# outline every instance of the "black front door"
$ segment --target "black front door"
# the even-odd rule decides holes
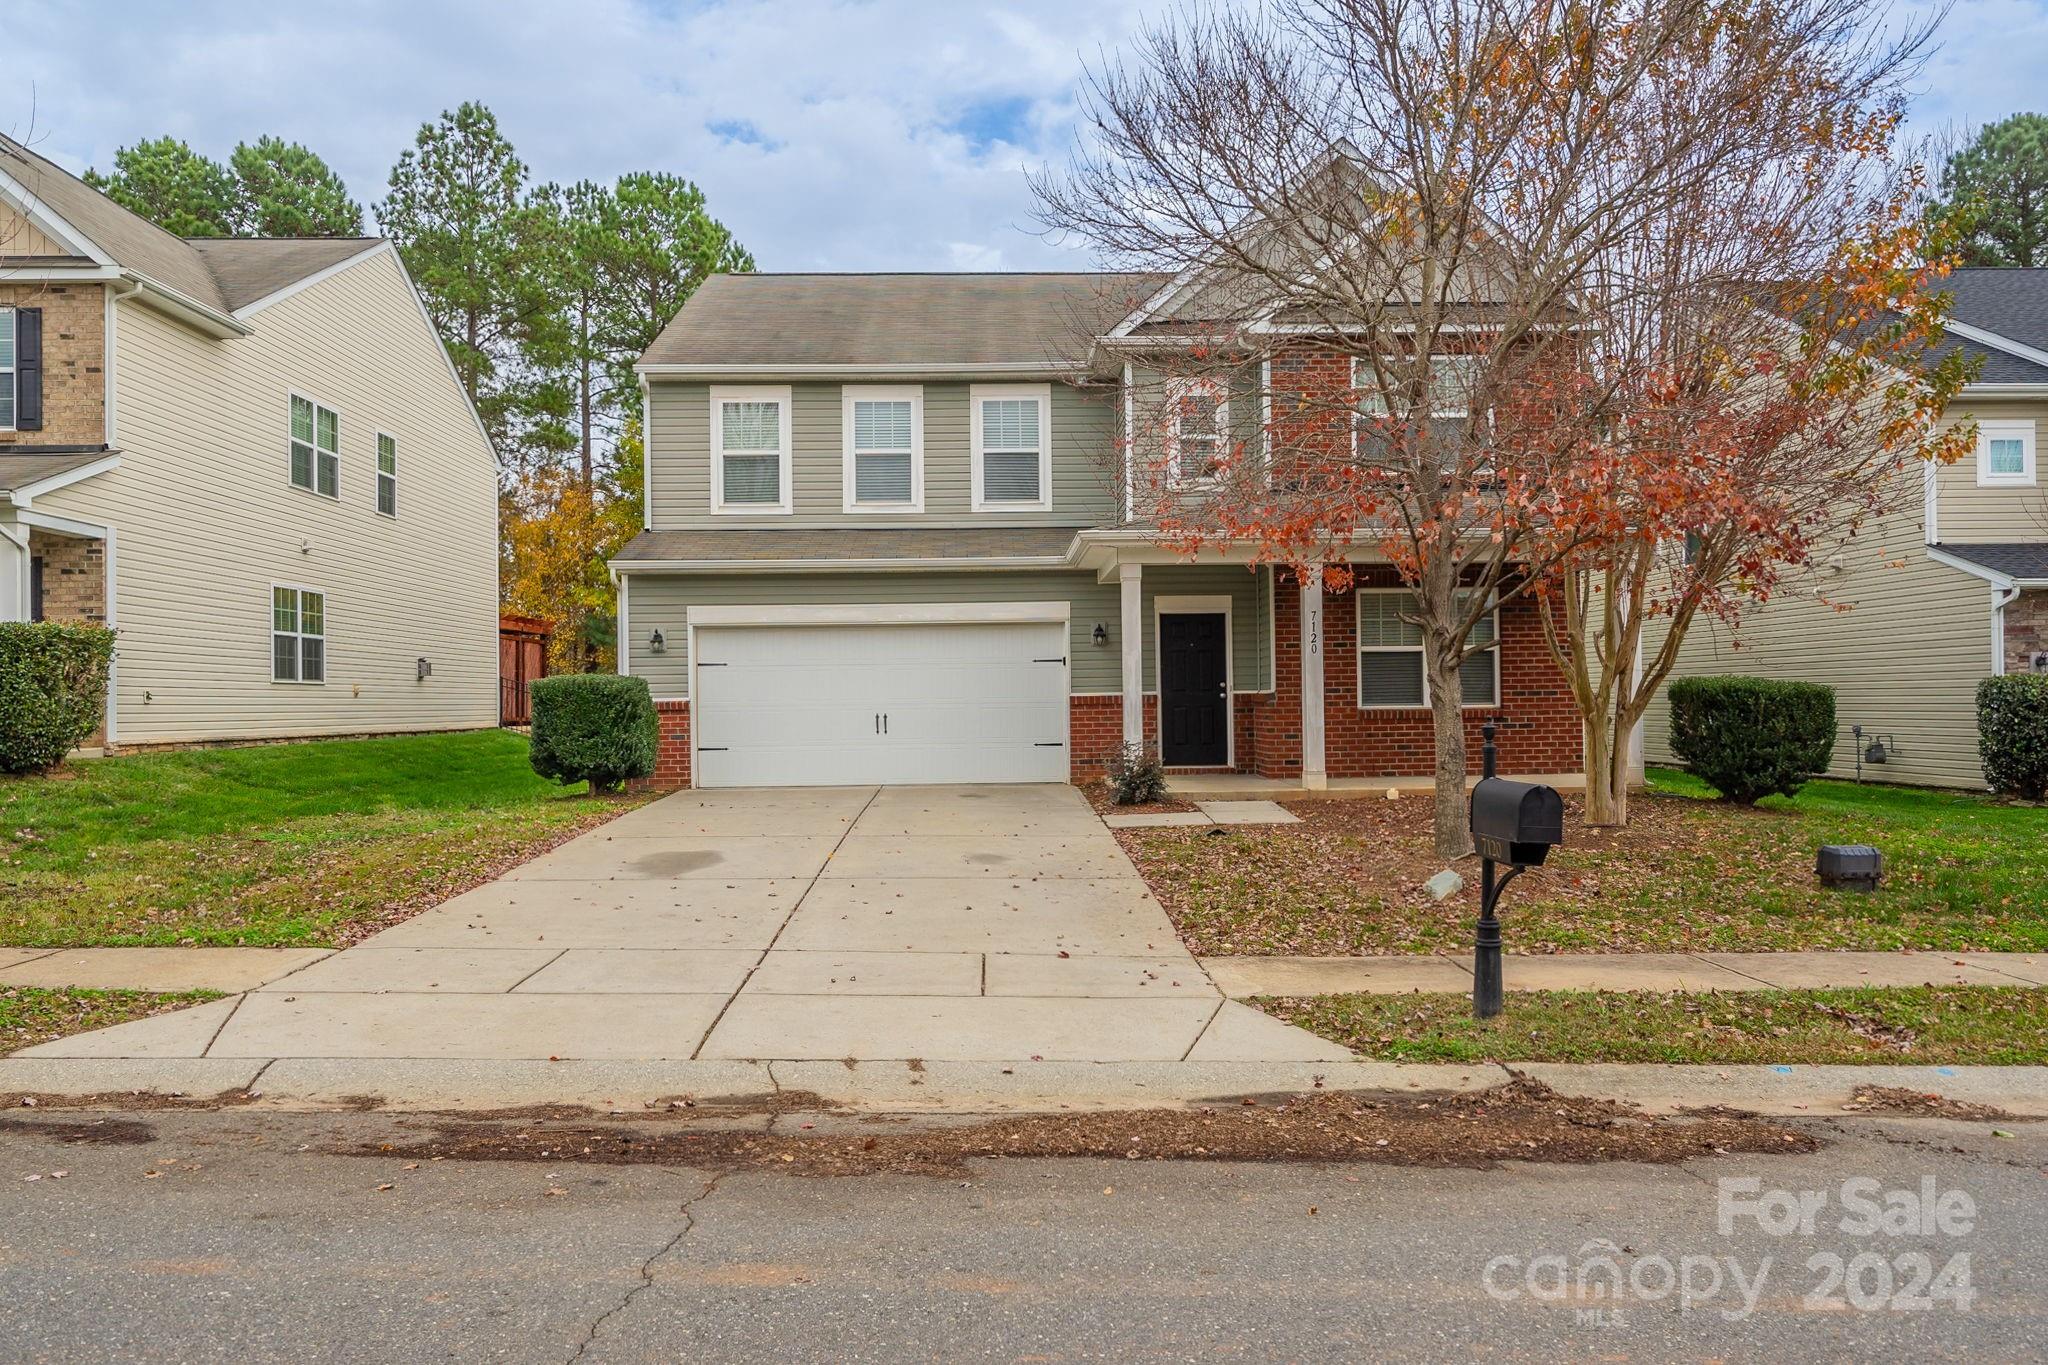
[[[1226,617],[1220,613],[1161,615],[1159,622],[1161,760],[1170,767],[1221,766],[1229,762],[1229,712]]]

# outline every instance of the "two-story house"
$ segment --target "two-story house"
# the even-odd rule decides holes
[[[493,726],[498,716],[496,458],[394,248],[380,239],[180,240],[18,144],[0,137],[0,620],[74,619],[106,623],[119,631],[104,742],[111,747]]]
[[[1134,397],[1147,383],[1148,322],[1176,291],[1159,277],[1093,274],[716,275],[700,288],[642,359],[647,414],[646,529],[611,561],[620,599],[620,669],[648,679],[662,713],[660,784],[735,785],[1062,781],[1083,779],[1122,743],[1153,744],[1172,771],[1251,774],[1303,787],[1433,772],[1433,744],[1418,631],[1402,619],[1398,579],[1363,548],[1345,585],[1260,564],[1250,546],[1220,545],[1186,556],[1141,521],[1132,494]],[[1462,691],[1475,764],[1481,720],[1504,717],[1503,766],[1524,773],[1577,774],[1581,725],[1528,604],[1511,602],[1481,626],[1493,646],[1466,663]],[[1173,451],[1183,461],[1228,428],[1258,427],[1258,408],[1292,392],[1349,395],[1350,363],[1307,337],[1270,359],[1243,396],[1213,392]]]
[[[1984,777],[1977,745],[1975,690],[1985,675],[2048,670],[2048,493],[2043,492],[2037,454],[2048,411],[2048,269],[1969,268],[1956,271],[1946,284],[1955,302],[1943,351],[1959,348],[1982,358],[1981,369],[1944,420],[1976,423],[1976,447],[1956,464],[1915,466],[1901,474],[1887,513],[1822,553],[1766,605],[1748,612],[1734,629],[1704,620],[1685,639],[1676,675],[1739,673],[1815,681],[1836,688],[1839,735],[1830,773],[1882,781],[1982,789]],[[1646,718],[1646,747],[1652,761],[1669,761],[1668,710],[1661,700]]]

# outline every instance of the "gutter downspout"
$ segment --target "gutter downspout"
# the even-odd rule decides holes
[[[2023,590],[2022,585],[2016,582],[2008,586],[1995,586],[1992,591],[1991,629],[1992,662],[1991,675],[1998,676],[2006,673],[2004,614],[2006,607],[2018,598]]]

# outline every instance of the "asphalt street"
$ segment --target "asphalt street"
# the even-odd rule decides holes
[[[1827,1142],[1815,1155],[1719,1158],[1682,1167],[1510,1165],[1494,1170],[1028,1159],[987,1160],[953,1176],[812,1177],[657,1166],[410,1160],[373,1153],[409,1121],[380,1115],[15,1110],[0,1116],[0,1359],[31,1361],[515,1361],[1037,1359],[1423,1360],[2040,1359],[2048,1343],[2047,1126],[1888,1119],[1801,1120]],[[368,1142],[372,1156],[335,1154]]]

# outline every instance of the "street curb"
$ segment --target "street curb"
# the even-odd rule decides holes
[[[1218,1062],[1138,1063],[599,1061],[505,1061],[286,1059],[271,1063],[222,1059],[135,1060],[0,1058],[0,1093],[74,1097],[139,1093],[206,1098],[255,1086],[255,1107],[305,1111],[375,1108],[396,1112],[453,1112],[560,1105],[633,1112],[687,1100],[701,1108],[836,1108],[907,1113],[1047,1112],[1162,1107],[1309,1091],[1395,1093],[1482,1090],[1523,1074],[1568,1094],[1627,1101],[1655,1114],[1717,1105],[1782,1116],[1840,1114],[1861,1085],[1890,1087],[1998,1108],[2019,1117],[2048,1117],[2048,1067],[1563,1065]]]

